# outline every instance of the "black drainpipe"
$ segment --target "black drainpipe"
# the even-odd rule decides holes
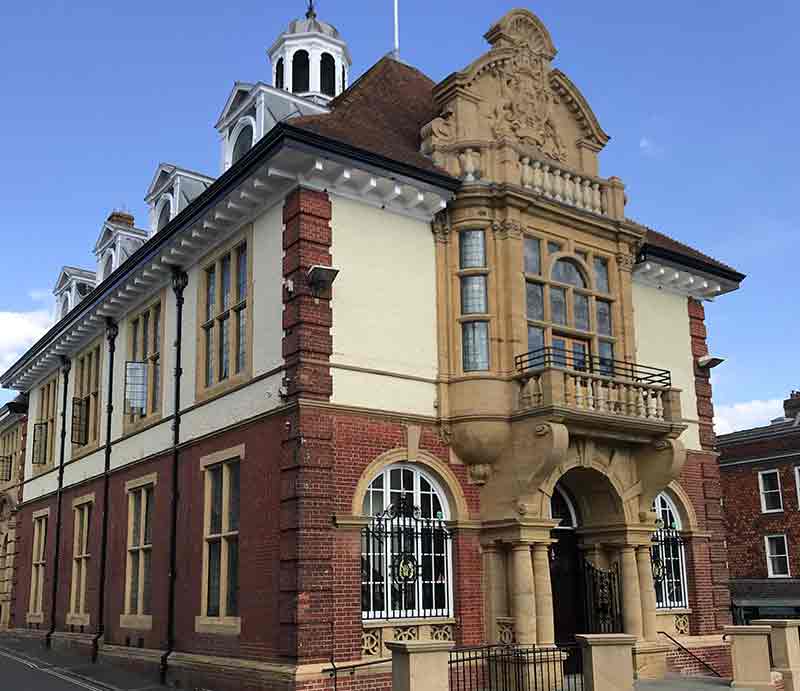
[[[63,491],[64,466],[66,442],[66,432],[69,374],[71,369],[71,359],[62,356],[63,390],[62,399],[60,445],[60,454],[58,480],[55,537],[55,544],[53,580],[50,619],[50,628],[46,636],[45,643],[46,647],[50,648],[56,627],[56,605],[58,590],[61,524],[61,515]]]
[[[178,471],[181,413],[181,403],[180,390],[182,371],[181,363],[184,292],[188,282],[188,275],[182,269],[174,269],[172,281],[176,302],[176,332],[175,345],[174,397],[173,442],[171,495],[170,552],[170,559],[168,579],[168,611],[166,648],[160,662],[160,674],[162,684],[166,682],[168,659],[174,649],[175,637],[175,596],[178,502],[180,497],[178,483]]]
[[[114,370],[116,343],[119,329],[116,323],[109,317],[106,321],[106,336],[108,343],[108,369],[107,392],[106,428],[104,478],[103,485],[103,512],[101,534],[101,545],[99,583],[98,629],[92,643],[92,662],[97,662],[99,650],[99,640],[103,637],[105,630],[104,620],[105,612],[105,596],[107,557],[107,537],[108,531],[110,468],[112,449],[112,423]]]

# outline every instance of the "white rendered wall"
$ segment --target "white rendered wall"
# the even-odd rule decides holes
[[[690,427],[679,437],[687,449],[700,450],[700,445],[697,418],[697,405],[694,375],[694,362],[691,350],[691,339],[687,297],[634,282],[633,289],[634,322],[636,337],[636,361],[641,364],[670,370],[673,386],[682,390],[681,403],[684,420]]]
[[[436,385],[432,382],[437,376],[436,297],[435,247],[430,224],[333,196],[332,233],[333,264],[341,270],[333,286],[333,350],[331,363],[385,373],[381,374],[333,368],[333,403],[414,414],[435,415]],[[426,382],[389,375],[392,373],[430,380]]]

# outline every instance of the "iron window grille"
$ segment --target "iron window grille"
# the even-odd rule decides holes
[[[72,443],[81,446],[86,446],[89,441],[89,416],[90,396],[73,399],[72,414]]]
[[[44,422],[35,424],[34,426],[32,463],[35,465],[45,465],[47,462],[48,436],[48,423]]]
[[[132,414],[145,415],[147,410],[148,394],[148,362],[136,361],[127,361],[125,368],[125,406],[127,414]]]
[[[442,518],[424,518],[421,508],[414,506],[410,496],[404,494],[384,511],[373,517],[369,526],[362,529],[362,616],[364,620],[452,617],[452,587],[450,570],[451,556],[451,534]]]
[[[672,609],[689,608],[684,542],[679,530],[672,528],[661,528],[654,533],[650,550],[654,585],[656,594],[657,609]]]
[[[13,456],[0,456],[0,481],[7,482],[11,482],[13,460]]]

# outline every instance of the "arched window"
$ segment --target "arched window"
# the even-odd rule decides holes
[[[363,515],[373,517],[369,526],[362,531],[361,583],[362,589],[362,615],[364,619],[394,619],[428,617],[452,616],[452,555],[450,533],[445,523],[451,515],[444,493],[436,481],[416,465],[396,464],[386,468],[372,480],[364,497]]]
[[[275,79],[275,87],[279,89],[284,89],[284,59],[280,58],[277,62],[276,66]]]
[[[292,62],[292,91],[295,93],[303,93],[310,91],[309,82],[309,55],[307,51],[303,50],[299,50],[293,55]]]
[[[564,246],[553,241],[547,242],[528,235],[524,241],[524,269],[526,285],[528,344],[531,366],[556,366],[583,371],[590,370],[605,375],[612,375],[614,366],[614,338],[612,326],[612,302],[608,286],[607,259],[582,250],[575,252],[575,256],[563,256]],[[605,267],[606,272],[601,275],[595,271],[594,282],[589,276],[589,266]],[[543,246],[547,248],[549,255],[544,255]],[[548,256],[551,263],[548,268]]]
[[[163,204],[158,218],[157,225],[157,230],[161,230],[163,228],[169,223],[171,216],[171,202],[167,199]]]
[[[321,57],[320,67],[321,73],[321,92],[326,95],[331,96],[335,96],[335,82],[336,78],[335,67],[336,69],[334,57],[328,53],[323,53]]]
[[[666,493],[661,493],[656,497],[653,506],[661,526],[654,534],[651,549],[651,557],[657,605],[658,609],[688,608],[688,591],[684,542],[680,532],[682,527],[679,514],[674,504]]]
[[[61,310],[61,316],[62,318],[66,316],[70,310],[69,302],[69,298],[68,294],[65,294],[62,299]]]
[[[240,130],[236,138],[233,149],[231,163],[234,164],[244,156],[253,146],[253,130],[252,126],[248,124]]]

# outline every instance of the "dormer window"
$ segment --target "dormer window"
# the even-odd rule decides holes
[[[171,218],[171,200],[167,197],[162,204],[161,209],[159,213],[156,230],[158,231],[165,227],[169,222]]]
[[[310,91],[309,80],[310,75],[309,64],[309,55],[307,51],[303,50],[298,50],[294,55],[292,59],[292,91],[295,93],[304,93]]]
[[[69,296],[65,294],[62,299],[61,306],[61,318],[65,317],[69,313],[70,309],[69,300]]]
[[[321,90],[324,95],[333,97],[335,94],[336,67],[334,57],[328,53],[323,53],[321,59],[320,67],[321,71]]]
[[[239,131],[234,144],[231,161],[233,165],[246,154],[253,146],[254,131],[252,125],[246,123]]]
[[[276,66],[275,83],[276,88],[281,89],[285,89],[284,59],[280,58],[278,61]]]

